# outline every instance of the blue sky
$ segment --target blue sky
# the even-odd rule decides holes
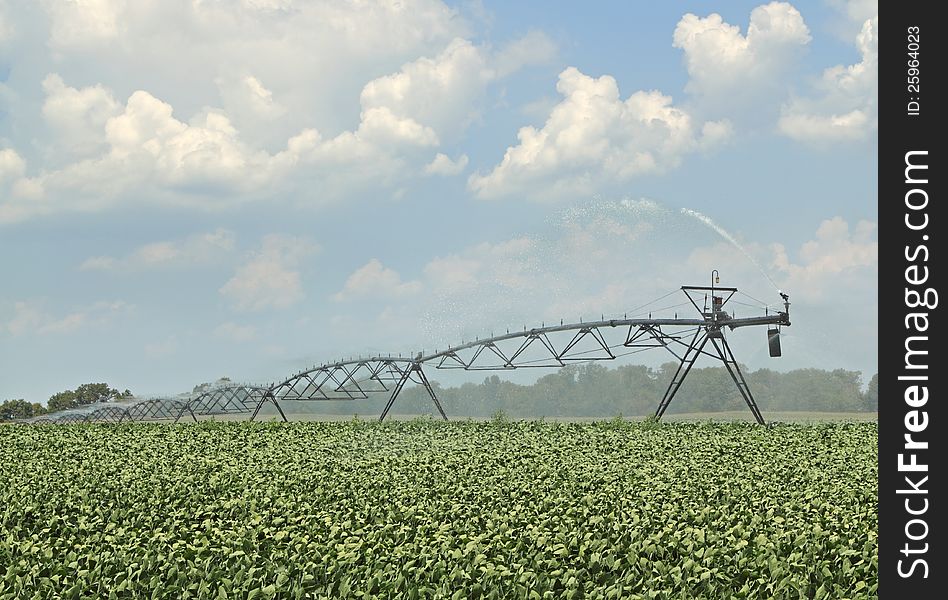
[[[435,348],[510,326],[623,313],[683,284],[704,284],[715,267],[728,283],[769,304],[778,302],[776,289],[743,252],[681,209],[697,211],[728,231],[793,301],[793,326],[785,331],[783,359],[767,359],[762,332],[734,332],[735,351],[751,368],[853,368],[868,377],[877,370],[876,2],[608,2],[585,8],[575,3],[383,2],[46,0],[36,3],[0,2],[0,397],[43,401],[56,391],[99,380],[143,394],[174,393],[219,377],[270,382],[315,362],[351,355]],[[636,355],[650,365],[668,357]]]

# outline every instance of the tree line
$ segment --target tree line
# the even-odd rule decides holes
[[[455,416],[488,417],[500,411],[512,418],[642,416],[653,414],[677,367],[677,363],[669,362],[658,368],[634,365],[609,368],[597,362],[568,365],[541,377],[534,384],[524,385],[504,380],[497,375],[489,376],[479,383],[468,383],[455,387],[444,387],[433,381],[436,393],[447,414]],[[785,372],[761,369],[752,372],[744,368],[744,374],[761,411],[854,412],[875,412],[878,404],[878,374],[874,375],[866,388],[862,389],[861,372],[845,370],[801,369]],[[692,368],[665,414],[748,410],[727,370],[722,367]],[[282,402],[285,411],[327,414],[378,414],[383,404],[378,396],[374,399],[352,401]],[[431,414],[435,409],[425,389],[418,386],[404,389],[392,410],[393,414]]]
[[[448,414],[454,416],[488,417],[500,411],[513,418],[643,416],[653,413],[678,365],[670,362],[658,368],[631,365],[609,368],[597,362],[568,365],[541,377],[532,384],[524,385],[504,380],[495,374],[478,383],[469,382],[459,386],[445,387],[432,380],[436,394]],[[866,388],[862,389],[860,372],[845,370],[801,369],[785,372],[762,369],[750,371],[744,368],[745,376],[761,411],[875,412],[878,405],[878,374],[873,375]],[[746,410],[745,403],[724,367],[705,367],[692,369],[668,410],[668,414]],[[0,420],[6,421],[32,417],[99,402],[106,402],[132,397],[130,390],[120,392],[104,383],[90,383],[52,395],[46,405],[15,399],[0,403]],[[382,409],[381,394],[367,400],[349,401],[281,402],[286,412],[340,415],[375,415]],[[424,388],[417,386],[404,388],[393,409],[394,414],[432,414],[434,408]],[[193,389],[194,394],[206,390],[212,384],[201,384]],[[222,378],[216,384],[225,383],[230,379]],[[273,408],[264,406],[266,413]]]
[[[7,400],[0,404],[0,421],[9,421],[34,417],[96,403],[113,401],[130,398],[134,395],[127,389],[120,392],[117,388],[112,388],[106,383],[89,383],[80,385],[74,390],[66,390],[52,395],[45,405],[35,402],[31,403],[22,399],[15,399]]]

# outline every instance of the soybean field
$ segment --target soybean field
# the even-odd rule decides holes
[[[0,598],[770,598],[872,598],[877,596],[877,424],[835,423],[760,426],[742,423],[635,423],[619,420],[585,423],[497,421],[308,422],[289,423],[207,422],[186,425],[144,424],[0,427]]]

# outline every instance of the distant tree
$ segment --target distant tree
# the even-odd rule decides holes
[[[65,390],[65,391],[57,393],[50,397],[47,403],[48,411],[53,412],[75,408],[78,404],[76,397],[76,392],[72,390]]]
[[[878,385],[878,372],[871,377],[866,390],[863,394],[863,410],[868,411],[878,411],[878,405],[879,396]]]
[[[110,402],[118,399],[134,397],[132,392],[127,389],[121,392],[105,383],[89,383],[78,386],[76,390],[67,390],[57,393],[50,397],[47,403],[47,411],[52,412],[66,410],[80,406],[103,402]]]
[[[122,393],[115,388],[111,388],[105,383],[90,383],[80,385],[75,391],[77,405],[86,405],[101,402],[107,402],[115,399],[121,397]]]
[[[42,413],[36,413],[37,406],[42,412],[42,406],[37,404],[32,404],[22,399],[11,399],[3,402],[0,406],[0,421],[12,421],[18,419],[24,419],[32,417]]]

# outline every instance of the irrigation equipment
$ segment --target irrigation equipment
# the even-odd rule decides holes
[[[677,368],[654,413],[660,420],[700,356],[721,361],[758,424],[766,424],[727,338],[727,334],[743,327],[767,326],[769,356],[780,356],[780,327],[789,326],[789,296],[781,291],[782,306],[770,307],[745,294],[755,305],[733,300],[739,289],[721,286],[715,269],[710,286],[681,286],[686,301],[669,306],[654,306],[679,292],[675,290],[638,308],[632,316],[546,325],[521,329],[470,341],[442,350],[414,352],[406,355],[378,355],[341,360],[302,370],[274,384],[223,384],[190,395],[90,405],[28,420],[34,423],[116,422],[167,419],[177,421],[186,415],[197,421],[199,416],[248,414],[253,421],[267,402],[273,403],[283,420],[287,420],[279,401],[323,401],[356,400],[388,396],[379,420],[384,420],[409,382],[423,387],[442,418],[448,418],[424,369],[455,369],[470,371],[563,367],[569,363],[608,360],[656,348],[664,349],[678,360]],[[728,303],[756,309],[764,314],[738,316]],[[688,314],[680,317],[677,309],[684,307]]]

